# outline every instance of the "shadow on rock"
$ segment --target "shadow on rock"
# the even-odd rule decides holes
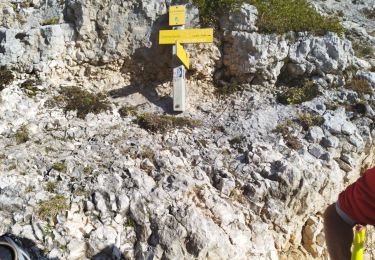
[[[4,239],[4,237],[7,237],[11,239],[19,248],[27,253],[32,260],[58,260],[58,258],[50,258],[45,255],[42,249],[41,249],[37,247],[35,242],[31,240],[26,238],[20,237],[10,234],[4,234],[6,235],[0,237],[2,239]],[[4,253],[4,256],[0,254],[0,259],[4,260],[8,260],[7,257],[3,258],[3,257],[8,254]]]
[[[0,242],[7,242],[7,244],[11,244],[14,249],[14,244],[16,245],[18,253],[22,254],[21,251],[23,251],[27,253],[31,260],[59,260],[59,258],[51,258],[46,255],[43,250],[38,247],[35,242],[29,239],[21,237],[16,236],[8,233],[0,237]],[[125,256],[121,253],[120,249],[113,245],[112,245],[106,247],[101,251],[90,259],[94,260],[124,260]],[[0,249],[0,260],[13,260],[14,256],[11,250],[7,250],[8,246],[2,247]],[[8,242],[12,240],[12,243]]]
[[[108,246],[105,248],[99,253],[95,255],[90,259],[94,260],[124,260],[125,258],[123,254],[121,252],[117,247],[112,245],[113,246]]]
[[[128,61],[123,64],[122,71],[124,73],[130,73],[131,81],[130,85],[122,88],[111,91],[109,93],[112,98],[117,98],[126,97],[138,93],[144,96],[148,101],[161,108],[165,112],[169,113],[172,112],[172,98],[165,96],[163,97],[158,95],[156,89],[159,85],[172,80],[172,70],[171,66],[172,56],[172,47],[169,45],[159,45],[158,40],[159,31],[162,29],[170,29],[168,25],[168,15],[163,15],[154,22],[151,29],[151,34],[149,39],[151,43],[150,47],[143,47],[136,49],[134,53]]]

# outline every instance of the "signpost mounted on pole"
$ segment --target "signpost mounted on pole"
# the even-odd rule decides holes
[[[213,43],[213,28],[199,29],[185,29],[186,17],[186,7],[182,5],[169,6],[169,25],[173,26],[173,30],[161,30],[159,34],[159,44],[173,44],[173,58],[172,62],[173,66],[173,107],[174,111],[182,112],[186,110],[186,88],[185,81],[186,69],[190,69],[189,56],[181,44],[186,43]]]

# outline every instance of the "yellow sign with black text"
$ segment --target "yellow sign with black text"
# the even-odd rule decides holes
[[[169,9],[169,25],[172,26],[185,25],[186,19],[186,10],[185,5],[178,5],[176,6],[170,6]]]
[[[183,47],[179,42],[176,42],[176,54],[180,61],[184,64],[187,69],[189,69],[190,64],[189,61],[189,57],[187,53]]]
[[[172,30],[160,30],[159,37],[159,44],[175,44],[176,42],[185,43],[212,43],[213,41],[213,29],[211,28],[207,28],[205,29],[194,29]]]

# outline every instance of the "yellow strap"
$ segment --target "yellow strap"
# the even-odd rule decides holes
[[[358,225],[355,229],[353,243],[352,257],[351,260],[363,260],[364,246],[365,239],[366,233],[366,228],[364,227],[358,227]]]

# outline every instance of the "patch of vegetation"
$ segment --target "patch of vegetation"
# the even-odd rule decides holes
[[[145,147],[140,154],[140,156],[142,159],[146,159],[146,158],[152,161],[153,161],[153,160],[155,156],[155,152],[149,147]]]
[[[313,99],[321,94],[319,90],[317,85],[310,81],[308,81],[301,87],[294,87],[288,88],[285,92],[278,94],[277,98],[278,102],[279,102],[285,105],[296,104],[300,104],[304,102],[309,101]]]
[[[331,101],[327,102],[325,102],[325,105],[327,110],[331,110],[334,111],[340,107],[340,106],[337,102]]]
[[[369,82],[368,81],[364,79],[354,78],[346,86],[347,89],[350,89],[356,92],[360,95],[367,95],[365,94],[372,95],[373,93],[373,89]]]
[[[301,149],[303,146],[300,140],[296,137],[292,135],[290,130],[289,128],[293,126],[293,121],[291,120],[287,120],[287,121],[278,125],[272,132],[279,134],[283,137],[287,146],[292,149],[297,150]]]
[[[34,6],[32,0],[27,0],[25,1],[21,3],[20,2],[20,7],[23,8],[29,8]]]
[[[352,65],[348,66],[343,72],[342,75],[346,76],[344,77],[347,78],[353,78],[356,74],[358,70],[357,68]]]
[[[241,144],[242,140],[243,140],[243,136],[237,136],[229,140],[229,143],[231,147],[236,146],[240,144]]]
[[[208,144],[208,141],[204,139],[200,139],[196,141],[198,142],[197,143],[201,145],[203,148],[207,148]]]
[[[22,126],[17,130],[15,135],[16,143],[19,144],[27,142],[29,139],[29,133],[27,127],[24,125]]]
[[[366,57],[373,57],[374,55],[374,51],[373,47],[365,43],[360,42],[356,41],[353,44],[353,49],[355,53],[356,56],[361,58]]]
[[[26,186],[25,193],[29,193],[33,191],[35,189],[31,186],[28,186],[27,188]]]
[[[318,35],[323,35],[329,31],[334,32],[340,35],[344,35],[344,29],[337,18],[331,17],[326,17],[321,15],[305,0],[251,0],[250,2],[256,6],[259,12],[257,25],[260,31],[266,33],[273,33],[275,32],[280,34],[292,31],[299,32],[304,31],[308,31]]]
[[[55,163],[52,165],[52,169],[53,169],[60,172],[65,172],[66,170],[66,165],[64,163],[58,162],[59,163]]]
[[[220,16],[222,16],[224,12],[232,12],[238,9],[242,4],[246,2],[245,0],[214,0],[216,1],[208,0],[193,0],[193,3],[198,7],[201,21],[206,24],[210,24],[213,25],[217,23]]]
[[[302,113],[298,115],[298,120],[304,129],[307,130],[311,127],[314,126],[321,126],[324,122],[324,118],[320,115],[318,115],[310,113]]]
[[[50,181],[49,183],[48,181],[45,187],[45,190],[51,193],[55,192],[56,186],[56,182],[54,182]]]
[[[214,1],[210,0],[194,0],[194,4],[199,8],[201,20],[207,24],[214,24],[218,23],[218,19],[225,13],[230,13],[236,11],[244,3],[249,3],[253,5],[258,9],[259,13],[257,25],[261,33],[277,33],[282,34],[291,31],[299,32],[302,31],[309,31],[313,33],[321,35],[329,31],[335,32],[342,36],[345,30],[337,18],[321,16],[306,0],[218,0]]]
[[[124,106],[119,109],[119,113],[121,117],[134,116],[138,115],[137,114],[137,111],[135,107],[131,106]]]
[[[229,84],[221,85],[217,85],[215,89],[215,94],[219,96],[226,97],[238,92],[242,91],[243,89],[244,88],[240,85],[235,83],[227,83]]]
[[[136,222],[130,217],[128,216],[127,220],[125,224],[126,227],[130,227],[134,228],[136,226]]]
[[[59,23],[60,18],[58,17],[52,17],[54,18],[47,19],[42,21],[41,24],[42,26],[51,25],[55,25]]]
[[[17,13],[16,16],[16,20],[21,24],[25,24],[27,21],[25,17],[19,13]]]
[[[108,101],[106,95],[100,93],[98,94],[91,93],[78,87],[68,87],[63,89],[61,95],[54,97],[54,100],[57,104],[64,103],[65,112],[70,111],[77,111],[77,117],[84,119],[87,114],[91,113],[98,114],[104,111],[110,110],[110,106]]]
[[[44,228],[44,234],[45,232],[46,236],[49,236],[53,239],[55,239],[55,236],[53,232],[53,226],[51,226],[48,222],[47,224]]]
[[[57,195],[49,200],[41,202],[39,205],[38,215],[41,219],[46,220],[50,218],[54,218],[60,213],[63,211],[68,209],[68,205],[64,196],[60,195]]]
[[[371,9],[365,8],[367,9],[363,9],[362,11],[364,15],[365,15],[367,19],[374,20],[375,18],[375,8]]]
[[[93,171],[92,167],[88,166],[86,166],[83,170],[84,174],[86,175],[90,175]]]
[[[201,121],[191,119],[183,117],[177,117],[161,115],[158,115],[150,113],[143,113],[138,115],[135,121],[140,127],[144,129],[149,131],[154,132],[164,133],[172,129],[177,128],[181,128],[185,127],[192,128],[196,127],[201,126]]]
[[[0,91],[2,91],[7,85],[11,84],[14,80],[14,76],[11,71],[4,68],[0,68]]]
[[[8,171],[11,171],[17,169],[17,165],[16,164],[12,164],[8,167]]]
[[[26,93],[29,98],[36,96],[36,95],[39,90],[36,86],[36,85],[38,82],[32,79],[29,79],[27,80],[20,85],[21,89],[23,89],[25,93]]]

